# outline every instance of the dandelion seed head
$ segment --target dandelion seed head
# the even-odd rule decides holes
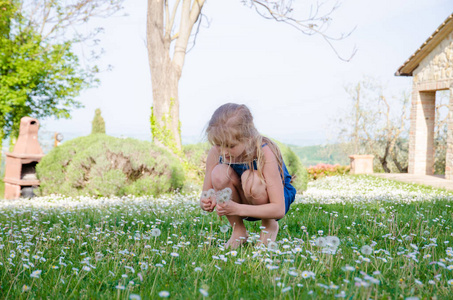
[[[153,228],[151,231],[151,235],[154,237],[157,237],[161,235],[161,230],[157,228]]]
[[[340,239],[338,237],[334,236],[327,236],[326,239],[327,244],[329,244],[334,247],[337,248],[340,244]]]
[[[268,250],[273,251],[277,251],[278,249],[278,244],[274,242],[272,242],[272,241],[268,243]]]
[[[363,245],[365,246],[362,246],[361,251],[361,253],[365,255],[369,255],[372,254],[373,250],[370,246],[367,245]]]
[[[326,238],[322,237],[320,237],[316,239],[315,242],[316,246],[320,247],[324,247],[327,246],[327,242]]]
[[[229,226],[227,225],[223,225],[220,227],[220,231],[223,233],[224,233],[228,232],[229,228]]]

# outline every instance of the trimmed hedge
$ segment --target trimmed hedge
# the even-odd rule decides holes
[[[77,138],[66,142],[60,146],[56,147],[45,156],[37,166],[37,174],[40,182],[39,195],[59,194],[70,196],[88,195],[93,196],[121,196],[130,194],[137,195],[156,195],[182,188],[184,183],[184,172],[179,160],[167,151],[149,142],[129,138],[125,139],[108,136],[104,134],[94,134]]]

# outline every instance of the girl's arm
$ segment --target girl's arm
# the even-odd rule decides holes
[[[280,219],[284,217],[285,213],[285,208],[284,189],[282,179],[278,165],[277,159],[272,151],[269,147],[263,147],[265,161],[263,169],[263,175],[265,179],[267,192],[268,193],[269,203],[260,205],[254,205],[240,204],[230,201],[225,206],[225,215],[237,215],[243,217],[251,217],[263,219]]]
[[[213,188],[213,186],[211,180],[211,175],[212,171],[217,164],[218,164],[219,154],[218,150],[213,146],[208,153],[206,164],[205,176],[203,186],[203,191],[206,191]],[[200,199],[200,205],[202,209],[212,212],[215,206],[216,206],[216,202],[212,199]]]

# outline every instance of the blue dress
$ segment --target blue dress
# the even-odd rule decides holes
[[[288,171],[283,160],[283,177],[285,205],[285,215],[289,211],[290,205],[294,202],[296,193],[296,189],[292,186],[290,182],[292,178]],[[237,174],[240,178],[245,171],[249,169],[249,164],[243,163],[224,163],[229,165]],[[251,217],[247,217],[243,220],[251,221],[255,221],[262,220],[255,218]],[[253,162],[253,166],[254,170],[257,170],[256,158]],[[223,165],[223,156],[219,156],[219,163]],[[266,146],[268,144],[263,144],[262,147]]]

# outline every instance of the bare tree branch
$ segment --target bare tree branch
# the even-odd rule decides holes
[[[174,24],[177,12],[177,10],[180,4],[180,0],[177,0],[175,4],[174,5],[173,9],[169,22],[166,24],[168,24],[168,28],[167,31],[169,36],[170,36],[173,29]],[[179,37],[179,34],[178,35]],[[173,41],[173,38],[172,39]]]
[[[333,44],[333,42],[343,40],[350,36],[356,28],[353,28],[352,30],[337,37],[331,36],[326,33],[332,19],[331,14],[338,9],[340,5],[337,1],[329,11],[320,16],[317,15],[320,13],[320,8],[323,4],[317,3],[316,9],[310,11],[309,19],[296,19],[292,17],[292,0],[288,3],[283,0],[244,0],[243,3],[253,7],[259,15],[266,19],[270,19],[287,24],[306,35],[313,35],[318,34],[323,38],[334,52],[338,58],[344,61],[350,61],[357,51],[356,45],[352,50],[350,55],[346,58],[341,55]]]
[[[39,32],[44,39],[50,38],[55,39],[63,37],[68,40],[68,33],[67,29],[72,28],[73,26],[85,23],[90,19],[94,17],[108,17],[119,11],[122,7],[123,0],[112,0],[108,1],[102,0],[69,0],[62,3],[55,1],[47,1],[43,2],[38,0],[22,0],[21,12],[26,18],[30,20],[30,25],[35,28],[39,28]],[[89,39],[90,37],[79,36],[78,39],[83,40]]]
[[[188,53],[194,48],[196,44],[196,40],[198,36],[199,32],[202,22],[203,18],[205,18],[206,19],[208,23],[207,27],[211,26],[209,21],[205,15],[201,13],[199,18],[197,21],[197,25],[195,33],[190,36],[193,36],[193,41],[191,47],[185,52]]]
[[[166,39],[171,36],[172,23],[171,25],[169,21],[170,19],[169,6],[168,2],[170,1],[168,0],[164,0],[165,4],[165,29],[164,36]],[[176,5],[175,6],[176,8]]]

